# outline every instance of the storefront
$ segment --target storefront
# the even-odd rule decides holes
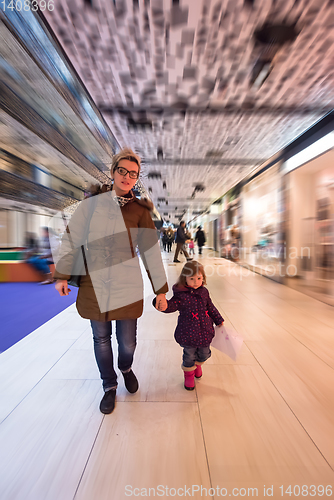
[[[287,197],[289,206],[288,223],[288,239],[287,266],[295,271],[293,279],[288,279],[287,284],[328,303],[334,305],[334,151],[330,150],[298,168],[286,174]]]
[[[242,245],[242,235],[241,231],[242,221],[242,208],[240,192],[241,194],[241,186],[237,185],[222,198],[222,211],[218,223],[218,228],[220,248],[220,256],[235,261],[239,260],[239,252]]]
[[[283,216],[284,210],[282,192],[282,177],[279,170],[279,163],[264,172],[243,186],[241,194],[241,203],[243,215],[240,229],[242,243],[239,253],[239,262],[253,270],[277,281],[281,281],[284,273],[284,255],[285,251],[284,236],[282,229],[283,225]]]

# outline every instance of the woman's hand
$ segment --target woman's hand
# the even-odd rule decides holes
[[[157,310],[161,311],[165,311],[167,309],[168,305],[165,295],[166,294],[158,294],[156,298],[156,302],[155,306]]]
[[[67,280],[57,280],[56,283],[55,287],[61,296],[68,295],[71,290],[71,289],[68,288],[68,284]]]

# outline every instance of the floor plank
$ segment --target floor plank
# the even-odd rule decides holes
[[[122,499],[130,496],[124,487],[155,489],[160,485],[171,488],[199,486],[203,491],[194,491],[193,498],[205,498],[204,493],[215,490],[215,499],[232,494],[232,488],[245,488],[239,496],[253,496],[246,488],[258,487],[258,497],[284,498],[278,486],[333,484],[334,454],[332,445],[334,438],[334,309],[294,290],[247,271],[223,259],[195,257],[205,265],[208,272],[208,288],[214,303],[225,318],[225,323],[244,337],[244,345],[236,363],[213,347],[211,358],[203,365],[203,378],[196,381],[196,391],[186,391],[183,387],[183,374],[181,368],[182,350],[173,337],[178,314],[165,315],[152,308],[152,289],[145,275],[145,312],[138,322],[138,343],[133,368],[139,379],[139,391],[132,395],[127,392],[118,369],[119,380],[116,408],[113,414],[104,417],[98,410],[103,392],[93,353],[93,342],[89,321],[79,317],[74,304],[0,356],[0,467],[1,473],[0,498],[6,500],[93,500]],[[183,265],[171,263],[173,255],[164,254],[164,262],[169,278],[169,297]],[[117,344],[113,334],[113,347],[116,358]]]
[[[200,412],[213,487],[227,488],[229,495],[233,488],[245,488],[258,487],[259,497],[263,498],[263,486],[275,485],[275,499],[280,497],[278,487],[282,484],[333,484],[334,474],[322,455],[298,420],[260,367],[234,365],[207,366],[202,379],[196,383]]]
[[[143,402],[128,403],[120,402],[112,416],[105,417],[75,498],[77,500],[91,500],[95,498],[102,500],[118,499],[122,500],[128,498],[127,492],[142,493],[142,488],[146,489],[148,494],[149,488],[154,489],[157,495],[159,485],[164,488],[159,490],[166,493],[166,487],[176,489],[198,484],[210,489],[210,481],[197,403],[161,403]]]
[[[103,418],[102,414],[96,411],[100,395],[100,383],[95,381],[53,381],[44,379],[33,390],[0,426],[0,467],[1,473],[0,498],[4,500],[69,500],[73,498],[78,484]]]

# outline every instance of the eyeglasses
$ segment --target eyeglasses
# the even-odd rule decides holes
[[[139,175],[139,173],[135,171],[129,171],[123,167],[119,167],[121,166],[117,167],[116,168],[116,169],[120,175],[124,176],[124,177],[128,174],[131,179],[138,179]]]

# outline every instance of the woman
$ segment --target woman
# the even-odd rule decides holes
[[[116,334],[118,345],[118,367],[122,372],[127,390],[134,394],[138,389],[138,382],[131,368],[136,344],[137,318],[141,316],[143,309],[143,285],[137,252],[138,249],[157,297],[158,307],[164,307],[166,303],[165,294],[168,289],[155,227],[149,212],[153,206],[148,200],[137,200],[132,191],[140,173],[140,158],[130,149],[126,148],[113,157],[111,172],[114,181],[112,190],[108,190],[104,187],[93,194],[100,194],[83,201],[73,215],[62,243],[62,249],[55,273],[57,279],[56,288],[61,295],[68,295],[68,281],[73,273],[74,261],[80,247],[84,248],[86,273],[81,278],[77,301],[78,312],[84,318],[90,319],[93,335],[95,356],[102,380],[105,393],[100,404],[100,412],[108,414],[114,410],[117,384],[117,376],[113,366],[113,354],[111,344],[111,321],[116,319]]]

